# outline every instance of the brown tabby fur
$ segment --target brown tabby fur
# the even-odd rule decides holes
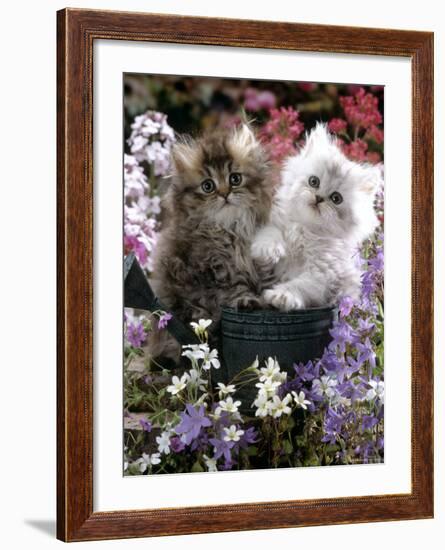
[[[237,308],[258,306],[261,292],[261,278],[254,265],[250,255],[251,240],[257,229],[268,221],[272,198],[272,186],[269,180],[267,159],[263,149],[248,126],[244,125],[235,129],[209,133],[196,140],[182,140],[173,149],[174,172],[172,181],[163,200],[164,222],[156,250],[152,283],[161,302],[175,313],[185,323],[202,319],[212,319],[214,330],[220,318],[221,307],[226,306]],[[151,335],[151,356],[163,356],[178,360],[180,355],[180,347],[165,330]],[[202,181],[212,177],[217,187],[213,193],[205,194],[201,187]],[[229,175],[234,172],[242,174],[242,182],[239,187],[229,186]]]

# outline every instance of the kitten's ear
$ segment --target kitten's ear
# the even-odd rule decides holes
[[[177,173],[195,171],[199,168],[201,158],[200,155],[200,148],[195,140],[191,138],[182,138],[173,145],[172,150],[172,160]]]
[[[243,157],[249,156],[259,145],[259,144],[253,131],[247,123],[243,123],[242,125],[234,129],[230,142],[237,154]]]
[[[383,164],[379,164],[377,165],[361,165],[360,168],[361,172],[360,183],[359,183],[361,191],[370,195],[374,195],[383,184]]]

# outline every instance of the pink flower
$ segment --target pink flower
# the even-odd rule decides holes
[[[276,103],[276,98],[273,92],[265,90],[265,91],[260,92],[258,96],[258,101],[262,109],[270,109],[275,107]]]
[[[246,110],[255,111],[259,110],[258,94],[256,89],[252,88],[247,88],[245,91],[245,99],[244,106]]]
[[[378,98],[370,93],[366,93],[364,89],[360,87],[354,96],[345,96],[339,98],[340,103],[343,108],[347,121],[352,125],[358,128],[362,128],[366,129],[379,124],[382,122],[382,116],[378,109]]]
[[[340,133],[346,130],[347,126],[347,122],[345,120],[338,118],[332,118],[328,123],[328,127],[330,131],[336,133]]]
[[[295,153],[296,149],[296,143],[301,134],[304,130],[304,125],[299,119],[299,113],[291,107],[278,109],[273,108],[269,110],[270,117],[269,121],[264,125],[260,132],[260,138],[266,145],[270,151],[272,160],[278,163],[291,154]]]
[[[349,94],[354,95],[362,88],[362,86],[358,84],[350,84],[346,86],[346,88]]]
[[[311,92],[315,90],[318,86],[318,84],[317,83],[309,82],[299,82],[298,85],[298,87],[302,90],[306,92]]]
[[[361,139],[357,139],[348,144],[343,141],[339,139],[338,142],[342,151],[346,156],[352,160],[356,161],[361,162],[367,161],[373,163],[378,163],[381,159],[379,153],[375,152],[368,152],[368,144]]]
[[[257,111],[263,109],[270,109],[276,106],[276,98],[274,93],[268,90],[260,91],[254,88],[247,88],[245,91],[245,101],[244,106],[246,110],[253,111]]]
[[[374,125],[369,128],[366,134],[366,138],[369,138],[373,140],[377,143],[379,144],[383,143],[384,139],[384,134],[383,130],[378,127]]]
[[[232,128],[241,124],[242,120],[240,116],[241,115],[235,114],[237,115],[230,115],[225,112],[221,114],[220,122],[221,126],[225,128]]]
[[[378,164],[381,160],[381,155],[377,152],[368,152],[366,157],[367,161],[373,164]]]
[[[130,252],[134,252],[139,263],[143,266],[146,264],[148,257],[148,252],[144,244],[135,236],[124,235],[124,254],[126,255],[130,253]]]

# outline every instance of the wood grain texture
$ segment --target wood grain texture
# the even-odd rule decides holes
[[[58,248],[58,387],[57,538],[67,541],[275,528],[311,525],[427,518],[433,515],[433,176],[433,33],[224,19],[68,9],[58,12],[57,94]],[[412,208],[412,491],[408,494],[260,503],[143,511],[93,512],[93,398],[93,247],[92,84],[93,44],[96,39],[130,40],[343,53],[410,57],[412,64]]]

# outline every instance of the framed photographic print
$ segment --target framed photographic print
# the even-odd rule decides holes
[[[433,516],[433,320],[433,37],[433,33],[68,9],[58,13],[58,538],[70,541],[424,518]]]

